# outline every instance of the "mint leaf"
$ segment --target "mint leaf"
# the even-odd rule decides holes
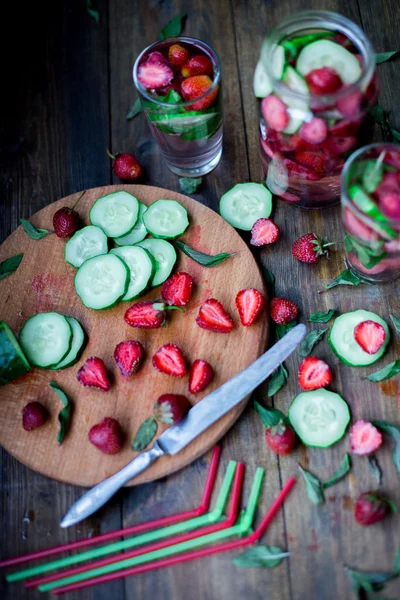
[[[271,299],[274,295],[275,279],[275,277],[272,272],[261,263],[260,267],[263,278],[266,285],[269,296]]]
[[[396,469],[400,474],[400,426],[389,423],[384,421],[379,420],[375,420],[371,422],[379,429],[392,437],[395,443],[395,448],[392,457]]]
[[[357,286],[362,283],[363,283],[350,269],[346,269],[331,282],[325,286],[327,290],[340,285],[346,285]]]
[[[280,564],[283,559],[291,555],[289,552],[284,552],[280,547],[258,545],[250,549],[238,556],[233,558],[231,562],[236,566],[245,568],[252,567],[274,567]]]
[[[378,124],[382,127],[382,131],[384,139],[390,138],[392,135],[392,128],[387,118],[386,112],[380,104],[379,104],[369,110],[370,114],[377,124]]]
[[[50,231],[45,229],[36,228],[30,221],[21,218],[20,221],[25,232],[30,238],[35,240],[39,240],[43,238],[50,233]]]
[[[373,193],[376,189],[381,181],[383,176],[383,160],[387,151],[382,151],[380,155],[376,161],[368,161],[362,175],[362,182],[363,186],[368,193]]]
[[[351,468],[351,464],[350,457],[348,453],[346,453],[343,459],[338,468],[332,476],[326,481],[322,485],[323,489],[326,489],[334,485],[339,481],[349,472]]]
[[[367,379],[374,382],[378,382],[386,380],[394,376],[400,372],[400,359],[398,359],[390,363],[380,370],[373,373],[365,377]]]
[[[51,380],[49,384],[51,388],[55,391],[62,403],[64,407],[58,414],[59,427],[59,431],[57,436],[57,440],[61,445],[63,441],[70,424],[71,416],[71,404],[68,397],[65,393],[55,381]]]
[[[237,253],[221,253],[217,255],[210,255],[196,250],[192,248],[186,244],[180,241],[175,241],[176,246],[183,252],[193,260],[199,264],[205,267],[213,267],[219,264],[228,258],[235,255]]]
[[[309,322],[319,322],[326,323],[330,320],[331,320],[336,311],[336,309],[332,309],[325,312],[318,312],[311,314],[309,318]]]
[[[319,479],[312,474],[308,471],[304,469],[299,465],[297,465],[304,478],[306,487],[306,492],[309,499],[312,503],[317,505],[324,503],[324,498],[323,487]]]
[[[202,178],[201,177],[199,178],[179,178],[179,185],[182,192],[188,194],[192,194],[195,192],[202,182]]]
[[[400,334],[400,318],[394,315],[390,314],[390,316],[393,322],[393,324],[397,333]]]
[[[137,98],[126,116],[126,120],[130,120],[134,118],[143,112],[143,109],[140,98]]]
[[[359,598],[361,598],[360,594],[361,590],[369,594],[382,590],[386,582],[397,577],[399,573],[395,572],[391,573],[373,572],[360,572],[345,565],[345,570],[350,580],[353,590]]]
[[[187,16],[186,14],[180,14],[169,21],[165,27],[162,30],[159,37],[160,41],[170,37],[175,37],[180,36],[183,30],[185,21]]]
[[[381,468],[377,459],[374,455],[370,455],[369,457],[368,455],[368,465],[373,476],[374,476],[378,483],[378,485],[381,485],[382,481],[383,473]]]
[[[277,324],[275,329],[277,340],[281,339],[285,335],[293,328],[297,325],[297,324],[296,320],[292,321],[287,324]]]
[[[304,357],[309,356],[314,348],[322,339],[325,334],[330,328],[324,328],[326,329],[316,330],[312,331],[305,337],[300,346],[300,355]]]
[[[268,390],[267,394],[269,397],[273,396],[286,384],[288,377],[288,373],[286,369],[282,363],[271,375],[268,380]]]
[[[86,0],[86,5],[87,13],[95,20],[98,25],[100,21],[100,14],[98,10],[94,9],[92,4],[92,0]]]
[[[280,423],[288,423],[288,419],[282,412],[277,409],[270,407],[264,407],[259,403],[255,400],[254,405],[255,411],[260,415],[262,422],[267,429],[274,427]]]
[[[9,258],[5,260],[0,263],[0,280],[6,277],[15,271],[18,267],[21,262],[23,257],[23,253],[20,253]]]
[[[154,417],[150,417],[143,422],[140,426],[138,430],[132,443],[132,449],[137,451],[141,451],[145,449],[155,436],[157,429],[157,424]]]
[[[394,140],[400,142],[400,132],[396,130],[390,125],[391,133]]]
[[[395,50],[397,51],[391,51],[380,53],[376,53],[375,56],[375,61],[377,65],[381,64],[388,61],[393,58],[400,54],[400,50]]]

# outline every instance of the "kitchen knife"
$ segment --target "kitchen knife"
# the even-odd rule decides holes
[[[107,502],[123,485],[146,469],[159,457],[165,455],[175,455],[209,427],[238,404],[275,371],[278,366],[291,354],[304,338],[306,333],[306,327],[300,323],[292,329],[278,342],[248,367],[205,397],[191,408],[183,420],[167,429],[157,440],[150,449],[140,454],[118,472],[95,486],[78,500],[67,513],[59,525],[64,528],[79,522],[92,514]]]

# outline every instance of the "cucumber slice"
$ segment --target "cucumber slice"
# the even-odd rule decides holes
[[[151,254],[155,261],[155,272],[151,283],[152,287],[156,287],[165,281],[169,276],[177,260],[176,250],[172,244],[165,240],[159,239],[145,239],[137,245],[147,250]]]
[[[72,330],[71,326],[65,317],[55,312],[45,312],[35,315],[27,320],[22,329],[20,335],[20,344],[29,362],[33,365],[44,368],[50,367],[58,364],[67,354],[71,348],[72,336]]]
[[[67,242],[65,246],[64,254],[66,261],[74,267],[79,268],[84,261],[98,255],[107,254],[108,250],[108,242],[107,237],[100,227],[92,226],[87,226],[76,232]]]
[[[155,264],[153,258],[145,249],[138,246],[120,246],[122,247],[112,249],[110,252],[121,258],[128,267],[130,275],[128,288],[126,294],[120,299],[123,301],[128,301],[140,295],[148,286],[155,272]]]
[[[244,183],[237,184],[223,195],[220,200],[219,209],[221,216],[230,224],[235,228],[250,231],[254,223],[260,218],[268,218],[272,211],[272,197],[271,193],[264,185],[255,183]]]
[[[139,203],[136,197],[124,191],[118,191],[107,195],[97,200],[92,207],[89,214],[91,223],[101,228],[108,237],[116,238],[125,235],[131,231],[137,222],[139,211]]]
[[[301,393],[293,400],[288,413],[289,419],[295,431],[302,441],[306,446],[326,448],[334,444],[342,438],[350,421],[350,413],[349,408],[345,400],[338,394],[322,388],[320,389]]]
[[[143,240],[146,236],[148,232],[143,222],[143,213],[147,210],[147,206],[140,202],[139,203],[139,211],[138,220],[131,232],[124,236],[118,238],[114,238],[114,242],[119,246],[126,246],[133,245]]]
[[[217,110],[216,108],[211,108],[204,111],[196,111],[174,114],[151,115],[150,120],[158,127],[166,127],[174,133],[178,134],[185,133],[188,129],[202,125],[206,123],[211,119],[215,117]]]
[[[260,59],[257,64],[255,70],[253,83],[254,93],[256,97],[263,98],[273,92],[273,84],[267,72],[265,64],[268,62],[267,53],[267,46],[265,42],[262,47]],[[285,51],[283,47],[279,45],[276,45],[272,57],[272,73],[276,79],[281,79],[283,74],[285,63]]]
[[[82,302],[87,308],[91,308],[97,310],[108,308],[114,305],[124,296],[127,291],[130,279],[129,276],[129,270],[124,261],[113,254],[108,254],[95,257],[85,261],[76,273],[74,283],[76,291]]]
[[[144,224],[149,233],[155,238],[168,239],[174,239],[182,235],[189,225],[189,221],[187,211],[179,202],[172,200],[160,199],[152,204],[145,213],[143,218]]]
[[[0,320],[0,385],[4,385],[15,379],[21,375],[29,372],[31,368],[16,338],[11,329],[6,322]]]
[[[397,238],[398,233],[387,224],[387,217],[383,214],[378,206],[371,196],[361,187],[357,185],[354,185],[349,188],[349,195],[358,208],[365,214],[368,215],[378,223],[377,227],[374,225],[374,229],[382,230],[392,239]]]
[[[301,99],[295,98],[288,94],[280,93],[279,97],[283,100],[288,107],[288,111],[290,119],[288,124],[283,133],[290,135],[296,132],[306,120],[308,120],[310,116],[309,106],[307,102]],[[309,95],[309,88],[304,78],[291,66],[287,66],[284,74],[283,81],[287,87],[296,92]]]
[[[372,312],[364,310],[357,310],[345,313],[335,319],[328,338],[328,342],[337,356],[346,364],[350,366],[366,366],[372,364],[382,357],[385,352],[390,339],[390,332],[387,323],[378,315]],[[383,326],[386,332],[386,339],[379,351],[375,354],[369,354],[362,349],[356,341],[354,337],[354,330],[357,325],[365,320],[371,320]]]
[[[298,57],[296,65],[300,74],[304,76],[314,69],[318,69],[326,66],[334,68],[346,85],[354,83],[361,77],[362,71],[360,64],[355,56],[342,46],[329,40],[320,40],[309,44],[302,49]]]
[[[71,366],[75,364],[79,359],[80,355],[83,350],[85,345],[86,337],[85,333],[80,323],[75,318],[65,316],[66,319],[70,325],[72,329],[72,340],[70,349],[66,356],[56,365],[50,368],[54,370],[58,370],[66,368]]]

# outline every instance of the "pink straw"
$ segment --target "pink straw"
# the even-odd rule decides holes
[[[261,522],[254,532],[245,538],[243,538],[211,547],[188,552],[184,554],[159,560],[155,562],[134,567],[96,577],[91,579],[57,588],[51,591],[55,595],[62,594],[71,591],[75,591],[87,587],[141,573],[189,561],[201,557],[223,552],[240,547],[247,546],[256,543],[264,533],[293,487],[297,481],[294,477],[290,477],[274,501]]]
[[[201,501],[197,508],[189,511],[181,512],[168,516],[137,524],[129,527],[116,530],[93,537],[37,551],[17,557],[6,559],[0,562],[0,567],[6,567],[23,563],[32,560],[46,557],[63,552],[77,549],[124,536],[145,531],[149,529],[161,527],[196,517],[205,514],[208,510],[215,481],[219,463],[221,451],[221,447],[217,444],[213,450],[203,493]]]

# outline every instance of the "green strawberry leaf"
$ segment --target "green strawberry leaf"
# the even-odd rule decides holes
[[[381,64],[390,60],[400,54],[400,50],[396,50],[394,51],[390,51],[386,52],[378,53],[375,54],[375,61],[377,65]]]
[[[343,459],[338,468],[332,476],[326,481],[321,484],[324,490],[334,485],[339,482],[342,478],[346,476],[351,469],[351,462],[350,457],[348,453],[346,453]]]
[[[196,192],[197,188],[201,185],[202,181],[202,180],[201,176],[200,178],[179,178],[179,185],[182,192],[186,194],[192,194]]]
[[[340,285],[346,285],[357,286],[362,283],[362,280],[357,277],[350,269],[346,269],[340,274],[331,282],[325,286],[327,290]]]
[[[233,558],[231,562],[236,566],[245,568],[252,567],[266,567],[270,568],[279,565],[284,558],[290,556],[290,552],[285,552],[279,547],[259,545],[251,548],[240,555]]]
[[[95,20],[98,25],[100,21],[100,14],[98,10],[94,9],[92,4],[92,0],[86,0],[86,5],[87,13]]]
[[[304,478],[306,487],[306,492],[309,499],[312,503],[317,505],[324,503],[324,495],[323,488],[322,484],[319,479],[308,471],[304,469],[299,465],[297,465]]]
[[[140,426],[138,430],[132,443],[132,449],[136,451],[141,451],[145,449],[155,436],[157,429],[157,424],[154,417],[150,417],[143,422]]]
[[[287,324],[277,324],[275,330],[276,336],[278,340],[285,336],[292,328],[294,328],[297,324],[296,320],[295,319]]]
[[[21,218],[20,221],[25,232],[30,238],[35,240],[39,240],[43,238],[50,233],[50,231],[45,229],[36,228],[30,221]]]
[[[336,311],[336,309],[331,309],[326,312],[318,312],[311,314],[309,318],[309,322],[317,322],[326,323],[331,320]]]
[[[400,359],[398,359],[390,363],[383,368],[365,377],[367,379],[374,382],[378,382],[386,380],[396,375],[400,372]]]
[[[371,421],[375,426],[386,434],[390,435],[393,439],[395,443],[395,448],[392,457],[396,469],[400,474],[400,426],[389,423],[384,421],[378,420]]]
[[[64,407],[58,414],[59,427],[59,431],[57,436],[57,440],[61,445],[63,441],[69,427],[71,418],[72,407],[69,399],[65,393],[55,381],[51,380],[49,384],[51,388],[55,391],[62,403]]]
[[[18,267],[21,262],[23,257],[23,253],[20,253],[9,258],[5,260],[0,263],[0,280],[6,277],[15,271]]]
[[[373,476],[374,476],[378,483],[378,485],[381,485],[382,481],[383,473],[381,468],[377,459],[374,455],[370,455],[369,457],[368,455],[368,465]]]
[[[170,37],[175,37],[180,36],[183,30],[185,22],[187,15],[185,14],[179,14],[168,22],[166,26],[162,30],[159,37],[160,41]]]
[[[215,255],[211,255],[197,251],[186,244],[180,241],[175,241],[176,246],[185,254],[193,260],[199,264],[205,267],[213,267],[219,264],[228,258],[235,255],[237,253],[222,253]]]
[[[268,390],[267,395],[270,397],[275,395],[286,383],[288,379],[288,373],[286,369],[282,363],[271,375],[268,380]]]
[[[393,322],[393,324],[397,333],[400,334],[400,318],[394,315],[390,314],[390,316]]]
[[[264,407],[259,403],[255,400],[254,405],[255,411],[260,415],[262,422],[267,429],[269,429],[276,426],[280,423],[288,423],[288,419],[280,410],[270,407]]]
[[[143,112],[143,109],[140,98],[137,98],[129,111],[126,116],[126,120],[130,120],[134,118]]]
[[[300,348],[300,355],[304,357],[309,356],[316,345],[321,341],[325,334],[330,328],[326,328],[324,329],[311,331],[304,339],[301,343]]]

